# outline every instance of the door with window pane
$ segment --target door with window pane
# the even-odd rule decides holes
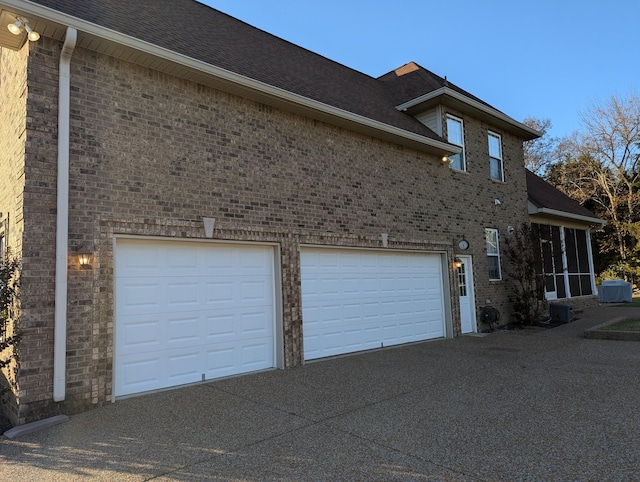
[[[463,334],[468,333],[475,333],[477,329],[474,294],[473,275],[471,256],[458,256],[461,261],[461,265],[456,271],[458,286],[461,321],[461,331]]]

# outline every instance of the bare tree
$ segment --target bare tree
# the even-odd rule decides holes
[[[623,276],[631,275],[638,270],[637,261],[640,256],[640,240],[637,235],[640,230],[640,98],[634,91],[624,96],[615,95],[604,102],[594,102],[589,109],[581,114],[583,130],[572,138],[565,139],[560,148],[561,154],[559,163],[551,169],[549,177],[551,182],[573,198],[593,209],[608,221],[606,229],[608,237],[602,239],[601,248],[604,252],[616,252]]]
[[[634,91],[624,96],[614,95],[605,102],[595,102],[588,111],[582,113],[581,117],[585,130],[581,140],[582,150],[595,160],[603,167],[594,172],[596,181],[610,201],[607,211],[610,220],[615,226],[619,255],[624,263],[631,250],[637,250],[637,240],[630,246],[627,238],[633,230],[633,225],[639,221],[640,205],[640,198],[638,190],[640,178],[639,164],[640,160],[640,98]]]
[[[550,136],[550,131],[553,125],[549,119],[539,119],[532,117],[528,117],[523,120],[523,124],[536,130],[542,134],[540,138],[529,141],[523,143],[525,167],[539,176],[543,176],[551,165],[556,162],[558,155],[558,147],[559,139]]]

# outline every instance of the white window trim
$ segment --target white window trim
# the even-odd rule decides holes
[[[498,261],[498,272],[499,278],[489,278],[489,281],[502,281],[501,261],[499,241],[499,233],[498,229],[492,228],[485,228],[485,244],[486,242],[487,232],[491,232],[495,233],[496,249],[497,253],[490,253],[487,248],[487,257],[496,257]]]
[[[467,172],[467,166],[465,149],[464,140],[465,132],[464,123],[463,119],[450,114],[446,114],[446,120],[451,119],[460,123],[462,136],[461,137],[461,144],[454,142],[449,139],[449,130],[447,124],[447,142],[451,143],[462,148],[461,154],[462,164],[462,169],[455,168],[450,165],[450,168],[462,172]]]
[[[491,179],[502,182],[504,182],[504,171],[503,152],[502,138],[500,134],[490,131],[488,131],[487,139],[488,143],[488,149],[490,160],[495,159],[499,161],[500,165],[500,179],[494,178],[491,173],[491,166],[490,169],[490,175]],[[490,136],[496,137],[499,142],[500,153],[500,157],[496,157],[491,155],[489,140]]]

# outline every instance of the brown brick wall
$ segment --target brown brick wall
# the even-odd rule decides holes
[[[26,136],[27,102],[27,71],[28,47],[18,51],[0,48],[0,214],[0,234],[5,237],[6,246],[10,249],[12,254],[20,258],[22,254],[23,212],[24,172]],[[19,416],[16,402],[16,394],[13,389],[9,396],[9,403],[0,406],[7,414],[13,423],[17,423]],[[0,376],[0,383],[15,382],[14,374],[17,367],[13,365],[6,368]],[[9,357],[12,350],[5,350],[0,355],[5,359]],[[14,326],[8,326],[8,335],[13,334]]]
[[[66,411],[81,410],[110,401],[113,354],[113,236],[127,234],[203,239],[202,216],[216,218],[215,236],[219,239],[277,243],[281,252],[284,354],[287,367],[302,363],[302,319],[300,301],[299,245],[305,243],[381,248],[381,233],[389,234],[389,249],[422,249],[453,255],[453,246],[464,235],[472,243],[468,253],[474,256],[477,304],[488,298],[500,309],[505,309],[504,284],[487,282],[483,227],[498,227],[502,236],[509,224],[517,225],[527,217],[522,152],[515,138],[504,134],[506,183],[489,181],[485,125],[465,118],[469,173],[452,172],[439,158],[302,117],[78,48],[72,57],[72,134],[70,178],[70,250],[84,242],[95,248],[92,270],[81,270],[70,255]],[[30,137],[34,149],[27,152],[31,178],[30,200],[41,215],[41,244],[34,243],[42,272],[53,273],[55,255],[51,247],[55,230],[54,192],[47,183],[55,174],[55,107],[46,107],[57,95],[57,82],[44,80],[33,86],[44,91],[30,99],[30,108],[42,113],[30,126]],[[38,333],[42,335],[43,363],[28,381],[24,401],[26,417],[40,396],[51,397],[41,384],[50,384],[50,345],[46,343],[53,324],[53,306],[47,302],[53,281],[46,281],[32,306],[43,324]],[[44,38],[32,59],[33,79],[56,69],[60,46]],[[453,300],[454,332],[459,334],[459,316],[453,280],[448,287]],[[503,204],[496,209],[493,199],[500,198]],[[480,154],[470,154],[484,143]],[[46,184],[35,189],[39,180]]]
[[[511,323],[510,289],[506,274],[508,268],[505,257],[501,256],[502,272],[503,281],[489,281],[484,232],[485,228],[498,229],[501,251],[508,236],[508,226],[515,228],[528,221],[526,194],[526,179],[524,175],[522,141],[512,135],[453,109],[443,108],[443,122],[446,138],[446,113],[464,119],[465,149],[467,168],[466,172],[452,170],[452,182],[459,188],[460,196],[456,199],[458,208],[465,212],[462,222],[456,224],[471,242],[472,248],[475,288],[476,307],[493,306],[501,312],[500,324]],[[504,182],[492,180],[490,175],[487,134],[489,130],[502,136],[504,174]],[[479,329],[489,328],[479,322]],[[501,204],[495,205],[495,199],[499,199]]]

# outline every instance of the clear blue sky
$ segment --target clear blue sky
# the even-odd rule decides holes
[[[459,0],[455,1],[413,0],[327,0],[310,2],[301,0],[199,0],[204,3],[261,29],[364,73],[376,77],[410,61],[414,61],[468,91],[519,121],[528,116],[551,119],[553,126],[552,135],[562,137],[580,128],[579,112],[587,110],[592,102],[640,88],[640,0],[534,0]]]

